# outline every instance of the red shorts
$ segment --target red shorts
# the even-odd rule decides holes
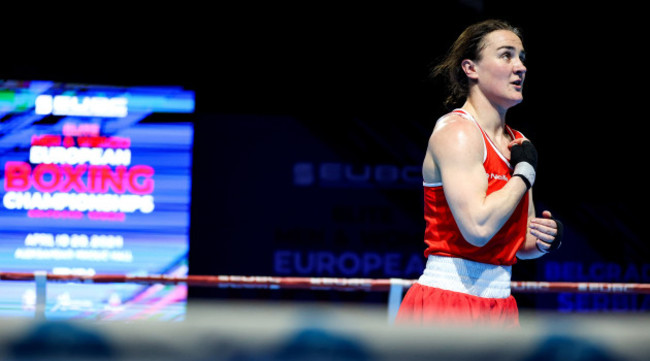
[[[486,298],[453,291],[444,290],[415,283],[407,292],[399,309],[395,324],[438,325],[485,326],[493,326],[506,328],[519,326],[519,314],[516,301],[512,295],[506,298]]]

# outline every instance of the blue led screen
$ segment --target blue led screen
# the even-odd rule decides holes
[[[193,127],[194,93],[179,87],[123,87],[57,83],[46,81],[0,81],[0,164],[3,168],[0,215],[0,272],[31,272],[40,270],[55,274],[78,274],[83,275],[116,274],[141,275],[162,274],[178,276],[187,275],[188,265]],[[48,283],[47,288],[46,318],[138,319],[183,319],[185,312],[188,288],[184,285],[175,286],[123,284],[80,284]],[[35,291],[33,282],[1,281],[0,286],[0,316],[29,316],[34,314]]]

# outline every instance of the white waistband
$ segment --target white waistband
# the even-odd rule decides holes
[[[427,260],[426,267],[422,275],[417,282],[423,285],[487,298],[506,298],[510,296],[511,266],[503,266],[487,264],[457,258],[429,255]]]

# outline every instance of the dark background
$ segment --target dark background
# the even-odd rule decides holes
[[[37,79],[98,84],[133,85],[180,85],[195,91],[197,99],[190,264],[191,274],[417,277],[403,265],[398,272],[387,266],[366,271],[347,262],[349,273],[308,266],[318,254],[337,257],[346,252],[370,259],[398,253],[403,262],[423,250],[421,184],[401,180],[388,184],[374,179],[361,185],[339,180],[329,182],[317,173],[320,165],[335,163],[358,175],[386,164],[399,169],[420,165],[434,121],[444,113],[442,85],[428,78],[428,70],[467,25],[488,18],[502,18],[523,29],[528,68],[524,102],[510,111],[508,122],[532,139],[541,155],[534,195],[538,211],[549,209],[566,224],[567,238],[560,252],[536,261],[520,262],[514,269],[515,280],[650,282],[649,247],[642,233],[645,203],[645,130],[639,128],[648,120],[639,88],[645,81],[647,34],[636,7],[628,5],[534,1],[458,1],[419,5],[259,5],[238,6],[177,4],[169,8],[136,9],[122,6],[79,13],[63,12],[7,17],[0,77],[7,79]],[[591,298],[576,300],[567,295],[539,296],[521,294],[518,299],[522,306],[570,311],[615,309],[650,310],[650,301],[638,295],[633,299]],[[318,299],[385,303],[385,295],[222,289],[190,289],[191,298]],[[277,250],[300,253],[304,272],[297,274],[277,265]],[[313,165],[309,186],[297,185],[297,163]]]

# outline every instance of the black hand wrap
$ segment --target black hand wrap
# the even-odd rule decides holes
[[[530,141],[526,140],[520,145],[515,145],[511,147],[511,158],[510,162],[514,169],[513,176],[517,176],[522,178],[526,184],[527,188],[530,189],[534,183],[538,158],[537,152],[534,146]]]
[[[544,253],[548,253],[553,252],[560,248],[562,244],[564,229],[562,222],[552,217],[550,218],[554,221],[555,221],[557,229],[556,235],[554,239],[550,244],[550,248],[548,250],[544,250],[540,249],[538,244],[536,244],[537,247],[540,252]]]

